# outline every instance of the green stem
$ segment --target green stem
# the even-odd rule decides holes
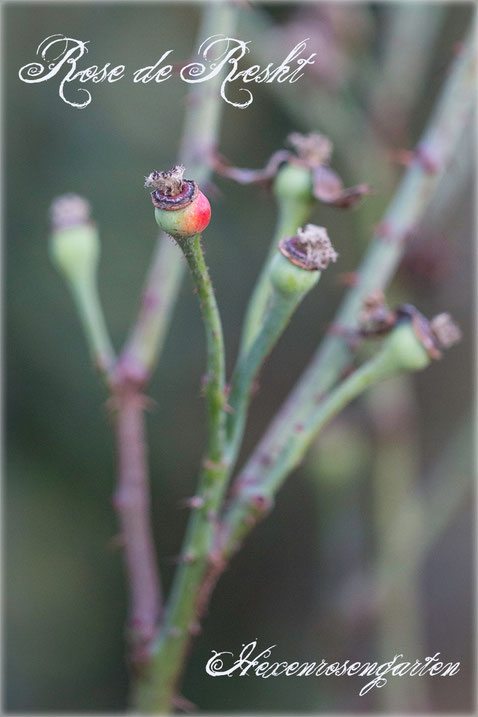
[[[200,303],[201,311],[206,333],[207,349],[207,371],[205,392],[208,406],[209,418],[209,433],[208,460],[217,463],[221,461],[224,442],[224,410],[225,358],[224,346],[221,322],[212,284],[201,247],[201,237],[198,235],[190,239],[178,240],[190,269]]]
[[[95,276],[86,277],[70,282],[71,289],[84,330],[92,358],[95,364],[108,380],[114,363],[114,351],[111,344],[100,301]]]
[[[267,258],[262,268],[249,302],[243,328],[239,353],[239,359],[243,358],[249,350],[261,327],[271,291],[269,276],[270,268],[270,263],[276,252],[279,241],[283,238],[295,235],[298,228],[304,224],[308,217],[313,205],[313,201],[300,198],[291,197],[288,201],[282,201],[279,206],[279,212],[276,230],[271,244]]]
[[[144,680],[138,682],[135,703],[138,709],[145,712],[165,712],[171,708],[191,637],[196,632],[200,609],[200,598],[199,587],[208,566],[208,558],[214,535],[216,522],[215,517],[221,503],[224,491],[225,469],[223,454],[225,436],[224,389],[225,362],[222,329],[213,289],[200,245],[200,236],[178,241],[189,265],[200,303],[207,341],[207,370],[206,395],[209,418],[209,437],[207,453],[199,479],[198,503],[188,527],[181,554],[181,563],[176,573],[163,624],[156,642],[152,649],[152,657]]]
[[[269,299],[262,325],[248,352],[238,362],[231,381],[231,388],[228,400],[231,411],[227,418],[227,437],[226,462],[231,473],[238,454],[244,431],[252,386],[254,381],[261,366],[275,345],[287,326],[292,315],[307,293],[309,289],[296,293],[284,294],[269,286]],[[318,281],[320,273],[316,272]]]

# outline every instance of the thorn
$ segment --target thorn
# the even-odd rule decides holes
[[[372,226],[373,232],[378,235],[383,239],[391,239],[393,236],[392,229],[389,222],[383,221]]]
[[[332,323],[329,328],[328,331],[330,335],[343,339],[348,349],[352,352],[356,350],[360,342],[361,338],[359,333],[357,330],[350,327],[341,325],[337,323]]]
[[[355,367],[351,366],[348,367],[342,371],[340,378],[340,380],[344,380],[354,373],[356,369]]]
[[[431,149],[422,145],[417,147],[414,154],[416,159],[421,165],[425,172],[429,174],[433,174],[437,173],[440,167],[440,163],[439,158]]]
[[[272,506],[273,502],[271,498],[267,496],[260,494],[254,494],[250,499],[250,503],[254,510],[256,514],[266,513]],[[253,517],[253,523],[256,519],[256,516]]]
[[[226,466],[221,462],[214,462],[208,459],[205,459],[202,464],[203,468],[206,470],[212,470],[217,471],[222,469]]]
[[[179,710],[187,713],[191,713],[197,711],[197,707],[191,702],[182,696],[177,694],[172,700],[172,706]]]
[[[113,414],[114,412],[118,410],[119,406],[119,401],[118,397],[113,395],[108,398],[104,403],[104,408],[109,415]]]
[[[107,548],[110,550],[117,550],[123,548],[125,544],[125,542],[124,538],[122,534],[118,534],[113,536],[108,540],[107,544]]]
[[[195,562],[196,558],[194,554],[189,552],[175,556],[172,556],[167,559],[167,562],[171,564],[189,564]]]
[[[194,637],[199,635],[202,631],[200,623],[197,620],[189,625],[188,630],[189,634]]]
[[[463,52],[464,48],[464,44],[462,41],[458,41],[453,45],[452,49],[453,55],[458,56]]]
[[[336,277],[336,282],[341,286],[354,288],[357,284],[359,279],[359,272],[341,272]]]
[[[233,414],[235,413],[234,409],[226,402],[224,402],[222,406],[222,408],[226,413]]]
[[[413,161],[415,157],[415,153],[411,150],[403,149],[390,150],[390,157],[391,161],[403,166],[408,167]]]
[[[181,636],[182,632],[181,628],[176,627],[172,627],[167,630],[168,637],[169,636],[173,638],[177,638]]]
[[[203,496],[196,495],[182,500],[178,504],[180,508],[199,509],[203,507],[205,502]]]

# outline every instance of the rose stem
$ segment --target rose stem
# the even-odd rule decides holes
[[[150,668],[144,680],[138,682],[135,703],[138,709],[147,712],[163,712],[170,708],[175,696],[175,692],[190,641],[196,629],[199,588],[208,565],[208,560],[215,529],[215,517],[220,506],[224,490],[225,468],[223,461],[225,434],[225,362],[222,329],[213,288],[204,259],[199,236],[177,240],[187,260],[199,299],[207,339],[207,371],[205,391],[209,418],[209,435],[207,452],[199,479],[198,504],[191,516],[182,548],[179,567],[176,572],[164,620],[155,644]]]
[[[181,252],[163,234],[158,240],[148,275],[138,316],[116,365],[116,387],[118,413],[116,425],[119,472],[118,482],[121,499],[117,505],[125,553],[131,600],[130,615],[140,614],[142,622],[149,625],[161,615],[161,598],[159,572],[156,562],[149,512],[149,484],[144,433],[144,403],[140,400],[141,394],[148,382],[162,348],[183,275]],[[210,176],[210,170],[207,159],[215,144],[223,103],[217,90],[221,80],[219,75],[207,85],[195,85],[189,95],[182,143],[181,158],[203,182]],[[237,9],[227,4],[214,4],[204,8],[198,35],[200,40],[220,32],[230,34],[234,26]],[[127,505],[127,497],[136,496],[136,507]],[[149,574],[147,587],[139,577],[143,574]],[[151,612],[149,618],[144,617],[145,604]],[[144,586],[149,598],[141,596]],[[131,513],[137,510],[137,517],[132,520]],[[144,564],[135,569],[138,560]],[[156,589],[157,605],[153,596]],[[133,465],[135,470],[124,469]],[[142,498],[137,495],[140,490],[143,494]]]

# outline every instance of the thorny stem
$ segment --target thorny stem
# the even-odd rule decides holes
[[[209,416],[209,430],[208,461],[218,464],[221,460],[224,441],[224,414],[225,354],[221,322],[212,285],[201,247],[201,238],[199,234],[192,238],[178,241],[189,266],[198,296],[206,334],[207,348],[207,374],[205,378],[205,392]]]
[[[121,530],[120,541],[125,553],[125,561],[129,580],[130,602],[128,625],[129,640],[132,648],[131,658],[137,666],[148,659],[148,649],[154,634],[160,616],[161,594],[155,559],[149,512],[150,507],[144,419],[144,397],[137,392],[136,388],[126,385],[117,390],[112,400],[113,408],[117,410],[116,426],[118,469],[118,480],[113,502],[118,515]]]
[[[184,271],[181,252],[163,233],[158,239],[148,275],[138,316],[115,367],[115,384],[119,393],[123,387],[131,387],[135,394],[138,408],[135,417],[138,430],[124,433],[121,448],[124,462],[137,461],[137,466],[142,466],[143,480],[137,480],[135,489],[141,486],[144,505],[148,495],[146,449],[144,438],[143,406],[140,401],[141,392],[147,383],[160,354],[170,322]],[[189,93],[179,160],[186,165],[198,182],[203,183],[208,179],[211,173],[209,158],[214,149],[222,110],[224,105],[220,98],[219,89],[223,73],[219,73],[208,85],[194,85]],[[201,39],[219,33],[232,34],[238,10],[229,3],[216,3],[204,8],[198,35]],[[132,603],[130,614],[143,613],[143,599],[150,608],[150,619],[144,620],[149,626],[154,614],[156,621],[156,636],[158,628],[158,605],[153,608],[154,600],[143,597],[137,571],[126,554],[126,558]],[[150,564],[150,556],[155,555],[148,513],[143,514],[143,559],[145,564]],[[135,541],[133,534],[128,535],[132,523],[128,522],[121,527],[126,546]],[[118,407],[118,429],[128,418],[122,414],[128,409],[121,401]],[[159,586],[159,571],[154,560],[151,567],[156,573],[156,577],[150,576],[151,586],[154,582]],[[133,705],[141,693],[134,684]],[[153,684],[158,677],[154,672],[149,675]],[[124,478],[132,477],[133,473],[128,472]]]
[[[241,500],[242,487],[248,483],[250,476],[267,484],[272,481],[277,489],[298,461],[284,462],[284,456],[288,451],[293,426],[309,424],[317,410],[317,406],[350,364],[351,354],[346,338],[356,329],[359,311],[365,296],[386,286],[393,274],[403,253],[408,236],[425,214],[436,188],[456,150],[462,133],[470,118],[474,102],[475,67],[474,37],[473,32],[456,59],[428,128],[415,154],[415,159],[407,171],[358,273],[357,284],[348,294],[337,317],[334,330],[326,337],[305,373],[276,416],[271,425],[236,480],[235,490],[236,502]],[[238,540],[232,536],[244,534],[243,508],[236,513],[233,504],[220,530],[231,535],[231,543],[237,544]],[[308,447],[305,441],[303,451]]]
[[[191,239],[178,240],[188,263],[199,299],[207,339],[207,371],[205,392],[207,401],[209,418],[209,437],[207,453],[200,476],[197,504],[188,527],[181,554],[181,562],[177,570],[163,625],[153,649],[153,655],[145,681],[138,683],[135,705],[141,710],[148,712],[164,712],[170,708],[174,698],[177,684],[192,635],[197,632],[200,609],[200,585],[208,566],[209,556],[216,526],[216,514],[220,507],[225,489],[226,467],[223,461],[225,433],[225,371],[224,348],[221,324],[213,289],[203,255],[199,235]]]

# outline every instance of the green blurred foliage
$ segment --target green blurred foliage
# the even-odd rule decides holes
[[[135,86],[129,80],[93,86],[93,103],[81,111],[59,100],[56,81],[31,86],[18,81],[18,68],[32,60],[39,41],[56,32],[89,41],[88,65],[110,61],[134,69],[152,62],[167,49],[173,49],[176,63],[188,58],[194,45],[200,6],[183,4],[6,4],[4,6],[5,134],[7,305],[6,682],[9,711],[108,711],[125,709],[127,688],[123,633],[126,605],[121,555],[111,544],[117,529],[110,498],[114,484],[114,453],[105,393],[90,367],[86,346],[67,290],[47,260],[48,206],[57,194],[72,190],[90,199],[102,239],[101,294],[115,347],[119,348],[133,319],[157,229],[142,179],[150,170],[174,164],[187,100],[187,86],[176,78],[161,85]],[[211,681],[203,669],[212,649],[238,651],[242,643],[258,638],[263,647],[274,643],[285,660],[374,658],[374,626],[365,624],[358,637],[349,640],[339,616],[326,620],[337,584],[370,559],[367,519],[367,472],[362,470],[342,501],[319,492],[306,468],[299,470],[280,493],[273,516],[258,527],[219,584],[186,673],[184,694],[206,710],[294,712],[374,708],[373,696],[359,700],[356,680],[235,679]],[[165,583],[168,587],[188,515],[177,503],[194,492],[195,471],[204,446],[204,406],[198,391],[204,366],[202,326],[188,278],[180,294],[166,349],[149,390],[157,405],[148,418],[155,532]],[[465,340],[440,363],[415,379],[424,467],[430,464],[471,401],[472,191],[462,191],[444,217],[436,206],[427,225],[427,234],[441,233],[456,247],[456,261],[437,284],[406,283],[407,299],[419,301],[424,313],[453,312],[464,329]],[[217,179],[220,193],[212,197],[213,218],[204,243],[222,314],[231,370],[246,303],[272,234],[275,217],[273,202],[265,190],[239,186]],[[249,451],[315,348],[345,290],[337,281],[338,273],[354,271],[363,252],[364,215],[319,208],[313,218],[327,227],[341,259],[324,274],[318,291],[307,298],[262,374],[260,399],[254,403],[244,449]],[[471,529],[464,517],[434,554],[433,570],[425,586],[429,654],[441,650],[448,658],[469,663]],[[245,112],[226,106],[219,148],[238,166],[260,167],[294,129],[320,130],[320,104],[307,126],[299,127],[290,110],[259,84],[253,103]],[[430,59],[427,82],[413,116],[411,140],[417,140],[469,16],[468,6],[447,9],[447,21]],[[471,703],[471,675],[465,671],[440,685],[436,709],[468,709]],[[378,56],[387,6],[362,6],[371,24],[366,52]],[[347,162],[347,145],[334,135],[337,152],[333,165],[353,184],[369,177],[351,175]],[[391,195],[380,196],[368,199],[366,233],[369,237]],[[281,5],[267,8],[274,22],[285,23],[295,8]],[[366,72],[350,87],[362,99],[369,91]],[[326,522],[328,551],[319,550],[322,522]],[[336,98],[347,105],[347,94]]]

